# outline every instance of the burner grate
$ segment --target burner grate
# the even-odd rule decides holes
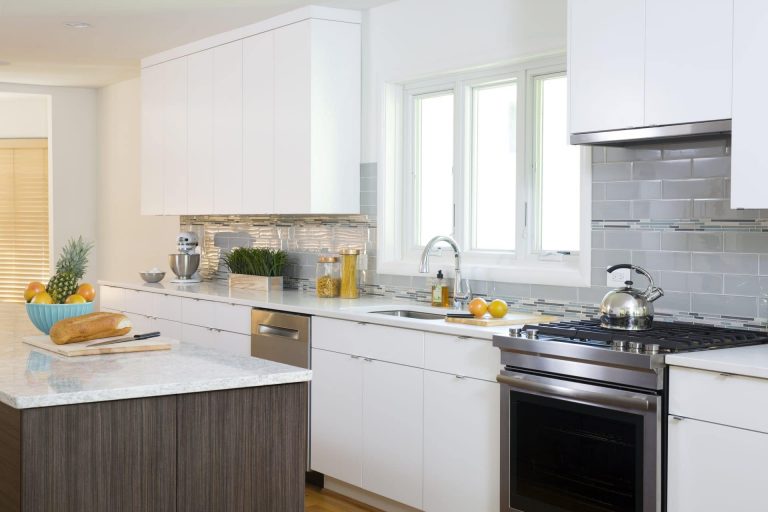
[[[661,349],[668,352],[730,347],[763,343],[768,342],[768,334],[760,332],[726,328],[707,325],[660,322],[655,322],[652,329],[644,331],[624,331],[602,328],[598,320],[584,320],[582,321],[565,321],[539,325],[526,325],[525,328],[537,329],[540,335],[546,335],[569,338],[573,340],[611,342],[616,340],[633,341],[645,344],[659,344]]]

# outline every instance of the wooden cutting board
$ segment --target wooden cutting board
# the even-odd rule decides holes
[[[172,340],[163,336],[148,339],[94,347],[87,347],[86,345],[112,339],[118,339],[124,336],[60,345],[53,343],[48,335],[24,337],[23,342],[36,347],[65,356],[77,356],[109,354],[147,351],[168,350],[172,348]]]
[[[489,315],[479,318],[466,318],[446,317],[447,322],[487,327],[517,325],[524,324],[537,324],[550,322],[559,320],[553,316],[540,315],[532,313],[508,313],[504,318],[494,318]]]

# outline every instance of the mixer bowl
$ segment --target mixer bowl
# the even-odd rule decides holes
[[[190,279],[197,270],[200,262],[200,254],[190,254],[176,253],[169,255],[169,265],[176,276],[180,279]]]

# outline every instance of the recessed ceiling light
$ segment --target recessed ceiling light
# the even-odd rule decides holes
[[[72,22],[68,22],[64,23],[67,27],[80,29],[91,28],[91,24],[81,21],[76,21]]]

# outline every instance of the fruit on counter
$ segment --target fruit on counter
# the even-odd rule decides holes
[[[494,299],[488,306],[488,311],[492,317],[497,318],[503,318],[507,314],[508,310],[508,306],[506,302],[500,299]]]
[[[488,303],[482,298],[478,297],[469,302],[468,308],[469,312],[475,316],[476,318],[480,318],[484,316],[488,309]]]
[[[53,304],[54,302],[52,297],[48,292],[42,291],[44,292],[37,293],[30,301],[30,303],[37,304]]]
[[[84,276],[88,262],[88,255],[94,244],[85,241],[81,236],[76,239],[70,239],[64,246],[57,262],[55,275],[48,281],[47,291],[52,297],[54,302],[58,304],[62,303],[67,297],[76,293],[79,280]]]
[[[69,296],[65,299],[64,304],[82,304],[87,302],[85,298],[82,296],[78,294],[74,294]]]
[[[121,336],[129,333],[132,327],[131,323],[126,316],[117,313],[99,312],[93,312],[85,315],[63,319],[55,323],[50,330],[51,341],[59,345],[108,337]]]
[[[76,294],[81,296],[88,302],[92,302],[95,298],[96,292],[93,286],[89,283],[82,283],[77,289]]]
[[[42,282],[33,281],[28,284],[25,290],[24,294],[24,298],[26,302],[30,302],[34,296],[41,292],[45,292],[45,286]]]

